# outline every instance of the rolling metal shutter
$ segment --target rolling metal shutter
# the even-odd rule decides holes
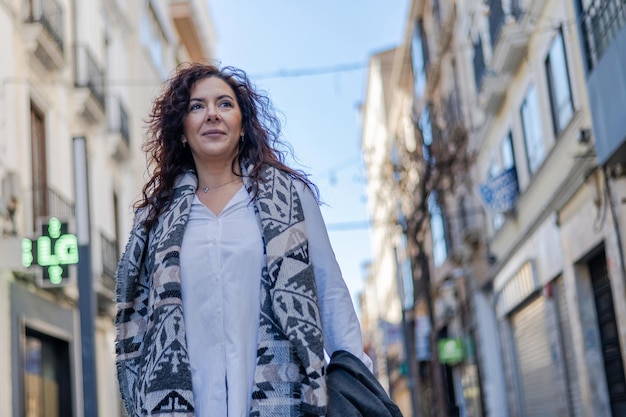
[[[512,325],[517,351],[521,391],[525,417],[553,417],[559,415],[559,404],[554,399],[558,398],[550,353],[550,348],[547,333],[545,315],[545,303],[543,297],[537,297],[518,312],[512,316]]]
[[[622,417],[626,415],[626,381],[615,313],[611,287],[606,264],[605,254],[603,253],[592,259],[589,263],[589,267],[594,295],[600,337],[609,397],[613,417]]]

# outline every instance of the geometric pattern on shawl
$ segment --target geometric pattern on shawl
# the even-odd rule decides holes
[[[327,399],[322,331],[314,274],[310,259],[302,205],[292,177],[283,172],[268,166],[263,170],[257,197],[254,201],[255,209],[260,220],[266,254],[266,266],[262,274],[261,315],[258,336],[258,352],[250,416],[296,417],[303,416],[325,416]],[[251,194],[253,184],[246,182],[246,186]]]
[[[196,180],[191,176],[183,176],[176,186],[172,204],[147,235],[141,224],[146,215],[143,211],[137,213],[127,246],[120,260],[116,276],[117,315],[115,320],[116,330],[116,362],[120,389],[127,413],[132,417],[159,416],[194,417],[194,412],[190,365],[185,336],[181,294],[179,252],[189,212],[196,187]]]
[[[187,173],[176,182],[172,204],[147,234],[141,224],[146,214],[142,209],[137,212],[127,245],[118,265],[116,276],[116,364],[121,396],[129,416],[194,417],[194,406],[191,374],[186,342],[180,280],[180,248],[197,184],[196,175]],[[301,204],[291,177],[271,167],[265,167],[255,208],[261,226],[266,260],[262,273],[261,312],[252,404],[250,415],[255,417],[312,416],[325,416],[327,398],[324,371],[325,367],[320,319],[313,272],[308,255],[308,246]],[[252,186],[248,178],[244,177],[247,191],[251,192]]]

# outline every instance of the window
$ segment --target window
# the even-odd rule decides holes
[[[514,208],[515,203],[517,199],[519,189],[517,179],[517,172],[511,132],[509,132],[500,144],[499,151],[499,155],[493,155],[487,174],[487,182],[481,186],[481,190],[488,205],[491,213],[492,226],[495,231],[499,230],[505,222],[505,214]]]
[[[474,78],[476,90],[480,90],[481,84],[486,71],[486,65],[484,59],[484,55],[483,48],[482,39],[479,34],[477,40],[473,44],[473,60]]]
[[[426,84],[427,49],[427,45],[424,44],[425,40],[421,23],[419,20],[415,25],[411,48],[414,79],[414,84],[415,96],[421,99],[424,95]]]
[[[438,201],[438,194],[434,191],[430,193],[428,200],[428,208],[430,215],[430,224],[433,247],[433,261],[435,266],[440,266],[446,259],[448,255],[448,241],[444,216]]]
[[[503,26],[505,23],[505,15],[503,7],[502,0],[488,0],[488,11],[489,29],[491,44],[491,48],[495,49]]]
[[[501,228],[505,221],[505,215],[498,211],[494,211],[491,216],[493,229],[497,231]],[[501,171],[499,164],[494,160],[490,165],[488,173],[488,178],[495,178]]]
[[[433,139],[432,134],[432,128],[430,119],[430,115],[428,107],[426,107],[421,114],[419,118],[418,124],[421,131],[423,142],[423,148],[424,160],[432,162],[430,153],[429,149]]]
[[[433,0],[432,3],[432,12],[436,19],[437,23],[441,23],[442,19],[441,18],[441,10],[440,1],[438,0]]]
[[[531,176],[536,171],[544,160],[545,154],[538,101],[535,85],[533,85],[529,90],[521,108],[521,115],[528,165]]]
[[[509,132],[505,139],[502,142],[500,148],[500,156],[502,164],[502,169],[505,170],[511,168],[516,169],[515,162],[514,152],[511,132]]]
[[[166,78],[168,71],[165,61],[165,53],[164,48],[166,44],[166,37],[163,30],[156,13],[151,4],[148,4],[148,8],[141,18],[140,23],[140,38],[141,42],[148,50],[153,64],[156,68],[162,78]]]
[[[423,142],[426,146],[430,146],[432,143],[432,129],[430,119],[429,109],[426,107],[420,116],[419,121],[419,125],[422,132]]]
[[[518,174],[515,161],[515,157],[513,145],[512,133],[510,131],[500,145],[500,158],[502,166],[502,171],[511,171],[511,176],[506,177],[510,179],[508,182],[509,196],[507,205],[509,211],[513,208],[519,192]]]
[[[31,156],[32,193],[33,199],[33,229],[37,226],[37,221],[40,217],[49,215],[49,206],[47,178],[45,121],[43,113],[36,108],[31,102],[30,113]]]
[[[26,327],[25,336],[25,341],[23,349],[23,404],[25,417],[63,417],[73,415],[72,408],[72,397],[69,360],[69,343],[33,330]]]
[[[550,96],[552,116],[555,136],[558,136],[561,131],[563,131],[573,116],[574,110],[567,64],[562,33],[559,31],[550,48],[545,64],[546,71]]]

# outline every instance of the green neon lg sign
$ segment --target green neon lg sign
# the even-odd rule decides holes
[[[26,238],[22,240],[22,263],[26,268],[36,265],[42,268],[42,284],[45,286],[59,286],[70,277],[69,270],[69,266],[78,263],[78,243],[76,235],[68,233],[68,225],[53,217],[49,219],[48,224],[42,224],[42,234],[36,240]]]

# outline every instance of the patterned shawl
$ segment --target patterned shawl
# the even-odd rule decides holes
[[[129,416],[191,417],[195,415],[189,359],[187,349],[181,292],[179,254],[197,183],[196,175],[188,171],[176,184],[173,203],[148,233],[143,228],[144,210],[136,214],[129,240],[117,270],[116,363],[121,395]],[[308,252],[308,244],[302,207],[293,179],[287,174],[267,165],[263,170],[257,197],[253,200],[263,238],[266,261],[261,274],[261,307],[257,356],[250,417],[280,417],[325,416],[327,400],[322,332],[313,271]],[[246,189],[252,196],[254,184],[246,175],[252,167],[242,167]]]

